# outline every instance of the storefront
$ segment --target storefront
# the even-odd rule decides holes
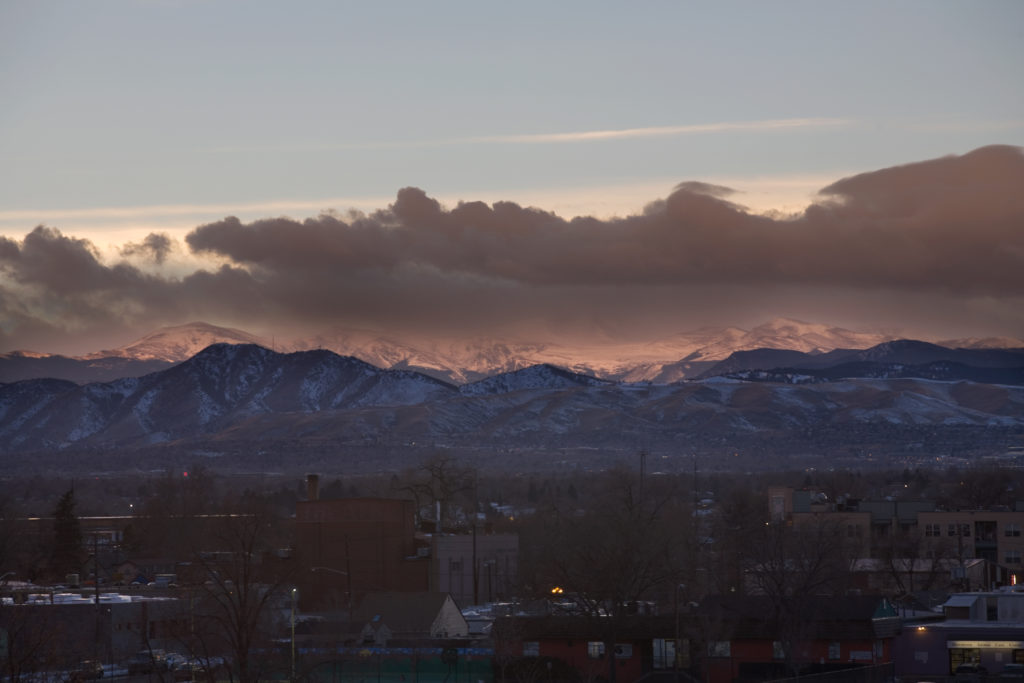
[[[993,673],[1001,671],[1005,664],[1012,662],[1024,664],[1024,641],[1014,640],[948,640],[946,644],[949,660],[949,671],[953,672],[959,664],[980,664]]]

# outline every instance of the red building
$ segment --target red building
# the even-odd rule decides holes
[[[709,683],[730,683],[738,681],[754,681],[855,668],[865,668],[862,680],[871,681],[871,673],[877,673],[880,681],[891,675],[893,658],[893,640],[900,631],[901,622],[895,607],[885,597],[857,595],[801,600],[799,610],[786,614],[781,613],[767,596],[730,595],[710,597],[702,602],[695,615],[705,635],[704,678]]]
[[[636,681],[653,672],[672,673],[676,664],[673,655],[676,634],[687,627],[672,616],[637,615],[616,621],[614,647],[610,650],[606,643],[608,624],[603,618],[588,618],[584,616],[523,616],[499,618],[492,629],[495,652],[495,676],[497,680],[610,680],[610,668],[615,668],[615,680],[621,683]],[[683,656],[678,663],[681,670],[689,668],[689,656]]]
[[[306,610],[345,609],[358,602],[361,596],[371,592],[393,591],[408,592],[428,590],[429,554],[427,547],[416,543],[413,502],[409,500],[367,498],[334,500],[310,500],[296,504],[295,531],[295,552],[302,568],[296,578],[301,604]]]

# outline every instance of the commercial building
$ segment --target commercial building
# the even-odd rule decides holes
[[[998,675],[1010,663],[1024,664],[1024,592],[1009,590],[952,594],[943,606],[944,620],[922,620],[908,624],[896,642],[896,674],[905,680],[921,680],[951,675],[960,664],[980,664],[992,675]]]

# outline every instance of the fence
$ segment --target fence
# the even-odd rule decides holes
[[[774,679],[769,683],[788,683],[792,682],[809,683],[891,683],[895,682],[894,664],[886,663],[805,675],[796,677]]]

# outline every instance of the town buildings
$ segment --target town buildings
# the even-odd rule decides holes
[[[813,491],[772,486],[768,491],[770,521],[796,526],[812,524],[829,524],[833,533],[846,537],[850,556],[857,559],[874,558],[887,562],[918,563],[920,576],[941,574],[941,583],[933,586],[955,590],[977,590],[1024,583],[1024,500],[1012,507],[986,510],[959,509],[953,510],[939,509],[933,501],[829,499]],[[924,570],[922,560],[933,561],[932,569]],[[972,560],[984,560],[982,565]]]
[[[492,534],[487,526],[475,524],[466,533],[454,534],[420,532],[416,531],[414,502],[406,499],[360,498],[320,500],[315,482],[311,481],[308,500],[297,503],[294,525],[294,553],[299,569],[295,577],[303,607],[316,611],[344,609],[352,610],[366,594],[388,592],[441,592],[449,594],[460,607],[510,597],[515,593],[518,571],[518,537],[513,534]]]
[[[894,646],[897,675],[906,680],[920,680],[950,676],[961,664],[979,664],[991,675],[998,675],[1011,663],[1024,665],[1024,591],[1006,590],[952,594],[942,606],[943,614],[909,621]]]

